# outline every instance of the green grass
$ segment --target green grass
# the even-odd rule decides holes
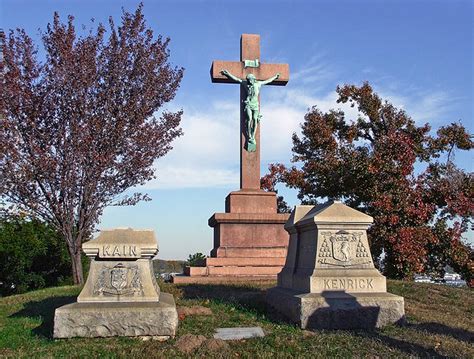
[[[389,281],[389,291],[404,296],[408,323],[405,327],[391,326],[373,332],[357,331],[322,331],[310,332],[301,330],[291,325],[268,318],[264,303],[265,289],[274,284],[266,282],[250,285],[183,285],[161,284],[162,291],[173,293],[179,306],[202,305],[211,308],[213,316],[189,316],[179,323],[177,338],[187,333],[198,334],[211,338],[216,328],[239,326],[261,326],[266,333],[266,337],[234,342],[230,342],[230,350],[211,352],[203,346],[193,353],[191,357],[254,358],[284,358],[288,357],[333,358],[365,357],[374,358],[425,357],[457,357],[474,358],[474,296],[472,290],[432,285]],[[51,336],[55,308],[74,301],[81,288],[70,286],[46,289],[15,296],[0,298],[0,357],[23,358],[41,358],[45,357],[74,358],[104,357],[111,358],[172,358],[187,357],[174,347],[175,339],[164,342],[139,340],[134,338],[116,338],[53,340]]]

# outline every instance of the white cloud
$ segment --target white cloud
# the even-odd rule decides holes
[[[157,179],[150,181],[142,188],[147,189],[153,189],[157,188],[161,189],[180,188],[200,188],[224,186],[238,186],[239,182],[239,172],[231,170],[211,168],[203,168],[198,164],[194,167],[185,167],[178,165],[180,164],[172,165],[167,164],[163,166],[159,166]]]
[[[407,101],[406,108],[407,113],[419,124],[426,122],[436,123],[438,124],[443,121],[443,117],[449,111],[452,99],[447,93],[440,91],[426,94],[421,94],[416,98],[411,101]]]
[[[375,87],[375,90],[383,100],[387,100],[396,107],[405,110],[408,115],[414,120],[417,125],[422,125],[428,122],[435,128],[449,121],[455,120],[457,119],[446,119],[453,107],[455,103],[458,99],[454,97],[447,92],[438,90],[430,91],[412,90],[407,93],[400,91],[396,93],[392,90],[388,90],[384,88],[379,89]]]
[[[332,109],[342,109],[349,119],[356,119],[358,115],[357,109],[347,104],[338,104],[335,90],[321,96],[312,95],[310,90],[303,88],[296,88],[277,94],[270,98],[268,102],[262,105],[262,109],[263,115],[261,127],[262,157],[262,162],[266,168],[266,164],[273,162],[281,162],[288,163],[291,157],[292,139],[292,133],[300,134],[300,126],[308,109],[316,105],[321,112],[326,112]]]
[[[304,85],[309,84],[322,84],[333,78],[337,74],[331,67],[331,66],[321,60],[321,57],[316,57],[312,59],[304,66],[291,75],[291,81],[295,81]]]
[[[209,104],[209,109],[204,113],[191,108],[184,107],[184,112],[182,123],[184,135],[176,140],[173,144],[173,150],[164,157],[156,161],[155,167],[158,178],[147,183],[143,188],[148,189],[207,187],[238,185],[239,179],[238,165],[239,157],[238,151],[239,141],[239,114],[238,103],[233,103],[226,101],[220,101]]]
[[[180,188],[230,186],[238,186],[239,178],[239,101],[233,98],[229,100],[219,100],[209,103],[205,111],[184,106],[184,115],[182,123],[184,136],[176,140],[173,151],[156,163],[158,178],[146,184],[145,188]],[[291,160],[292,134],[300,132],[300,126],[308,109],[315,105],[323,112],[333,109],[343,109],[348,120],[355,120],[359,115],[356,107],[352,107],[348,104],[338,104],[335,86],[329,91],[321,91],[325,87],[330,87],[328,79],[335,76],[335,72],[320,59],[315,57],[301,70],[296,71],[287,87],[265,87],[262,92],[261,153],[261,160],[264,170],[270,162],[280,162],[287,163]],[[449,110],[448,94],[441,91],[423,92],[411,89],[407,91],[396,91],[397,85],[390,81],[385,88],[383,84],[374,86],[374,90],[383,98],[393,103],[396,107],[403,108],[419,124],[429,121],[436,122]],[[315,85],[319,81],[321,86]]]

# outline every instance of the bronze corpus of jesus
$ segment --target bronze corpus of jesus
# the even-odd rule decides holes
[[[246,116],[247,147],[247,151],[252,152],[256,152],[256,141],[255,136],[256,130],[261,118],[259,99],[260,90],[261,86],[272,82],[280,77],[280,73],[278,73],[272,77],[266,80],[258,81],[253,74],[248,74],[245,79],[241,79],[231,74],[228,70],[224,69],[221,74],[241,84],[245,88],[247,96],[244,102],[244,109]]]

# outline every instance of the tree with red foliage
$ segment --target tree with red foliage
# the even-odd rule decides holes
[[[0,70],[2,74],[0,141],[3,145],[0,154],[1,177],[0,182],[1,197],[7,210],[25,213],[48,223],[65,238],[72,261],[73,280],[77,284],[83,283],[81,256],[82,243],[89,239],[103,209],[110,205],[133,205],[148,196],[138,193],[123,195],[124,191],[154,178],[154,160],[165,155],[171,148],[172,141],[183,133],[179,127],[182,112],[163,112],[158,118],[153,115],[166,103],[173,99],[182,79],[183,69],[169,65],[168,38],[154,37],[151,29],[146,28],[141,4],[134,13],[123,12],[121,25],[117,28],[110,17],[108,31],[100,24],[83,37],[78,35],[73,24],[73,17],[69,15],[67,23],[62,23],[57,12],[42,37],[46,58],[40,63],[32,39],[22,30],[10,31],[8,36],[2,35],[3,59]]]
[[[262,189],[269,192],[275,192],[277,195],[277,213],[290,213],[291,209],[288,205],[283,196],[279,196],[276,187],[277,183],[282,181],[280,174],[284,171],[285,167],[280,164],[271,164],[269,167],[269,174],[261,178],[260,183]]]
[[[454,165],[452,158],[454,149],[469,150],[473,148],[473,142],[463,126],[455,123],[439,129],[436,136],[430,135],[430,125],[419,126],[402,110],[383,100],[366,83],[360,87],[348,85],[337,88],[338,102],[358,105],[359,117],[351,122],[341,110],[323,113],[314,107],[306,114],[302,126],[302,135],[293,134],[293,161],[302,165],[288,168],[280,164],[270,165],[270,173],[262,178],[263,183],[283,182],[288,186],[299,190],[298,198],[304,203],[313,204],[324,198],[341,198],[349,205],[374,217],[374,223],[368,232],[373,256],[377,259],[384,252],[384,271],[391,278],[411,278],[414,273],[432,270],[439,272],[448,264],[461,273],[468,282],[473,279],[472,267],[473,263],[472,249],[462,242],[462,235],[472,224],[474,205],[473,174],[464,172]],[[415,174],[415,164],[427,167],[419,174]],[[443,156],[447,158],[446,163],[440,162]]]

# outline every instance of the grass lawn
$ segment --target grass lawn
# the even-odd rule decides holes
[[[249,358],[281,358],[288,357],[329,358],[366,357],[374,358],[403,357],[431,357],[474,358],[474,294],[472,290],[433,285],[389,281],[389,292],[404,296],[408,323],[405,327],[391,326],[373,332],[355,331],[304,331],[286,323],[270,320],[266,314],[264,301],[265,289],[275,284],[266,282],[249,285],[184,285],[160,284],[162,291],[174,294],[178,306],[200,305],[211,308],[212,316],[188,316],[180,322],[176,338],[165,342],[140,340],[135,338],[115,338],[52,340],[53,317],[55,308],[74,301],[81,288],[71,286],[46,289],[15,296],[0,298],[0,357],[16,358],[71,357],[175,358],[184,357]],[[211,339],[216,327],[261,326],[266,333],[266,337],[232,342],[229,348],[218,350],[202,346],[190,355],[183,354],[175,346],[176,339],[185,334],[201,334]]]

